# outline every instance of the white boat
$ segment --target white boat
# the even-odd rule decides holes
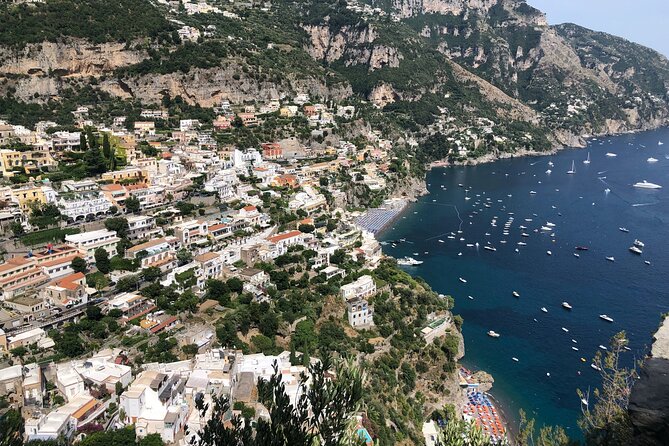
[[[567,302],[562,302],[562,307],[568,310],[571,310],[572,308],[572,306]]]
[[[568,172],[567,170],[567,174],[575,174],[575,168],[574,161],[572,161],[572,166],[570,170]]]
[[[496,251],[496,248],[495,248],[491,246],[486,245],[485,247],[484,245],[484,249],[487,250],[492,251]]]
[[[546,252],[548,256],[552,256],[552,252],[549,250]]]
[[[651,262],[647,260],[643,262],[647,265],[651,265]]]
[[[629,233],[629,230],[627,228],[623,227],[619,227],[619,229],[620,231],[625,233]]]
[[[463,278],[461,278],[460,276],[459,281],[463,283],[467,283],[467,280]]]
[[[468,297],[470,300],[474,300],[474,297],[470,295],[468,295]]]
[[[548,310],[544,307],[542,307],[541,310],[542,312],[547,313],[548,313]]]
[[[437,241],[440,243],[444,243],[444,240],[440,239]]]
[[[541,229],[543,231],[550,231],[553,229],[550,227],[546,226],[542,226]]]
[[[533,195],[536,194],[537,194],[537,192],[532,190],[529,192],[529,193]]]
[[[528,244],[524,242],[518,242],[517,245],[520,246],[525,246]]]
[[[554,166],[554,163],[551,161],[550,162],[549,160],[548,165],[552,167]]]
[[[521,236],[524,237],[529,237],[529,234],[525,233],[521,233]]]
[[[607,347],[603,345],[599,345],[598,347],[603,350],[606,351],[609,349]]]
[[[617,154],[610,152],[606,153],[606,156],[609,157],[616,157],[617,155]]]
[[[495,338],[499,338],[500,336],[499,334],[492,330],[491,330],[487,332],[488,336]]]
[[[609,193],[612,191],[608,188],[607,187],[604,191],[606,192],[604,193]]]
[[[612,318],[605,314],[601,314],[600,316],[599,314],[600,319],[611,323],[615,321]]]
[[[658,159],[651,157],[647,159],[648,164],[649,163],[653,163],[658,162]]]
[[[397,260],[398,265],[407,266],[413,266],[422,264],[424,262],[408,256]]]
[[[519,298],[520,296],[520,295],[517,291],[513,291],[512,294],[514,297]]]
[[[643,181],[635,183],[633,186],[637,188],[648,189],[660,189],[663,187],[657,184],[651,183],[645,180],[643,180]]]
[[[574,257],[579,258],[580,258],[580,255],[577,253],[573,253]]]
[[[664,144],[662,141],[658,141],[658,146],[660,146]]]
[[[588,151],[588,154],[587,159],[582,162],[585,164],[590,164],[591,160],[590,162],[590,154]]]
[[[514,357],[512,357],[512,360],[516,362],[520,361],[517,359],[519,358]]]
[[[596,365],[593,362],[591,365],[591,369],[592,368],[597,371],[601,371],[601,368]]]
[[[606,260],[611,262],[615,262],[615,258],[612,256],[608,256],[607,255]]]
[[[546,174],[550,174],[553,172],[549,169],[545,171]]]
[[[572,346],[571,348],[573,349],[571,350],[578,351],[580,350],[576,347]]]
[[[568,333],[570,331],[564,327],[561,327],[561,328],[563,331]]]
[[[635,254],[640,255],[642,254],[642,251],[639,247],[635,246],[631,246],[630,248],[629,246],[629,251]]]
[[[634,246],[636,246],[642,248],[646,245],[641,241],[637,239],[635,239],[634,242]]]

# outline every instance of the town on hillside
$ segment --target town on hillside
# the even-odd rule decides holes
[[[130,428],[138,438],[157,437],[165,444],[191,444],[213,415],[199,411],[196,402],[225,397],[231,404],[224,416],[255,420],[270,416],[258,397],[257,383],[279,373],[294,405],[303,376],[324,351],[357,358],[372,369],[370,398],[393,392],[406,399],[420,391],[432,410],[455,407],[467,416],[468,400],[479,383],[458,373],[461,319],[451,316],[452,299],[435,293],[397,268],[395,261],[385,258],[374,234],[393,221],[413,195],[398,188],[401,166],[391,153],[392,143],[373,131],[355,141],[323,139],[337,127],[337,120],[355,115],[354,106],[330,107],[300,94],[291,99],[254,105],[219,104],[213,122],[172,118],[167,109],[145,109],[130,126],[123,115],[114,117],[112,125],[96,122],[83,104],[75,111],[76,126],[64,128],[53,122],[38,122],[34,128],[0,122],[0,248],[0,402],[20,412],[24,422],[23,441],[85,438],[93,432]],[[286,118],[283,137],[249,149],[235,139],[248,134],[268,116]],[[395,435],[385,423],[362,410],[352,415],[357,434],[368,444],[383,443],[384,436]],[[313,144],[305,144],[291,125],[297,119],[307,124]],[[421,425],[427,444],[435,444],[437,433],[433,420]],[[445,392],[450,375],[457,393]],[[501,425],[493,435],[504,436]]]

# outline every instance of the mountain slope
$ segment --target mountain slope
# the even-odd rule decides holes
[[[669,122],[669,62],[654,51],[621,39],[573,25],[548,26],[544,15],[521,0],[368,0],[360,2],[337,0],[277,0],[268,8],[218,5],[218,12],[194,15],[143,0],[122,0],[117,2],[49,0],[44,5],[0,5],[0,18],[12,24],[11,30],[0,31],[0,94],[11,117],[13,107],[26,102],[48,103],[60,120],[69,114],[57,109],[71,103],[83,89],[97,90],[101,102],[159,103],[166,97],[180,97],[188,104],[211,107],[226,99],[236,102],[274,99],[307,91],[316,99],[359,103],[365,124],[384,128],[390,137],[424,141],[440,133],[459,143],[420,159],[471,156],[522,149],[545,150],[552,146],[579,143],[578,136],[652,128]],[[175,31],[186,25],[201,36],[183,43]],[[50,25],[60,23],[60,15],[69,23],[60,27]],[[364,106],[368,99],[375,107]]]

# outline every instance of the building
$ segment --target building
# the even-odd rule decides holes
[[[152,267],[158,267],[164,272],[173,269],[176,265],[176,249],[177,241],[176,237],[168,236],[146,242],[132,247],[127,250],[125,256],[130,259],[140,259],[140,265],[142,269]]]
[[[88,304],[88,294],[86,286],[86,279],[83,273],[77,272],[53,281],[48,284],[42,291],[42,296],[52,305],[59,308],[70,308],[73,306]]]
[[[204,275],[205,280],[220,278],[222,276],[224,263],[221,257],[218,253],[213,252],[209,252],[194,257],[194,261],[198,263]]]
[[[8,336],[7,341],[7,349],[8,351],[18,347],[27,347],[33,344],[38,343],[43,339],[47,338],[46,332],[40,328],[34,328],[34,329],[26,331],[16,335],[12,336]]]
[[[109,300],[107,303],[107,310],[109,311],[115,309],[121,310],[122,315],[119,321],[123,324],[135,319],[139,318],[153,311],[157,308],[153,301],[141,295],[133,293],[122,293]]]
[[[43,271],[47,275],[51,278],[61,277],[72,273],[71,262],[76,257],[83,257],[85,252],[75,247],[64,245],[55,247],[49,243],[45,248],[36,252],[29,252],[29,256],[34,259],[36,263]]]
[[[196,244],[203,244],[208,242],[208,229],[209,223],[205,220],[190,220],[179,224],[174,229],[175,236],[176,236],[182,246],[187,247]]]
[[[60,438],[68,439],[73,435],[76,430],[76,420],[69,415],[55,410],[47,415],[41,414],[36,418],[31,418],[25,421],[25,436],[27,441],[40,441],[56,440]]]
[[[133,215],[127,217],[128,225],[128,231],[127,238],[132,240],[152,238],[163,234],[163,229],[157,226],[155,217],[143,215]]]
[[[355,299],[347,301],[347,308],[348,322],[353,328],[358,329],[368,328],[374,325],[373,316],[373,306],[368,303],[366,299]]]
[[[109,256],[112,257],[117,254],[117,245],[120,239],[116,234],[116,231],[110,231],[102,228],[101,230],[91,231],[83,233],[65,235],[65,241],[78,248],[85,251],[85,255],[84,259],[90,264],[95,262],[94,254],[96,250],[101,248],[106,250]]]
[[[118,182],[129,183],[133,182],[136,183],[141,183],[146,181],[147,177],[146,173],[142,169],[135,167],[129,167],[121,170],[106,172],[102,174],[102,180],[114,183],[120,183]]]
[[[49,278],[37,264],[35,258],[14,257],[9,259],[4,263],[0,265],[0,300],[5,300],[10,298],[17,294],[36,287],[47,282]]]
[[[90,220],[104,216],[108,213],[112,205],[103,192],[97,191],[86,191],[88,192],[66,193],[60,194],[57,204],[60,210],[61,214],[65,216],[69,222],[86,220]]]
[[[284,254],[288,252],[288,248],[291,246],[299,245],[304,242],[304,235],[301,231],[295,230],[287,231],[267,238],[266,240],[272,245],[274,253],[274,258]]]
[[[376,284],[371,276],[367,275],[363,275],[354,282],[341,286],[340,293],[343,299],[348,302],[354,300],[365,299],[375,294],[377,289]]]

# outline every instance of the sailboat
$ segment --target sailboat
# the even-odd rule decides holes
[[[572,161],[572,165],[571,169],[566,173],[568,174],[575,174],[575,168],[574,161]]]
[[[583,161],[584,164],[590,164],[590,154],[588,151],[588,156],[586,160]]]

